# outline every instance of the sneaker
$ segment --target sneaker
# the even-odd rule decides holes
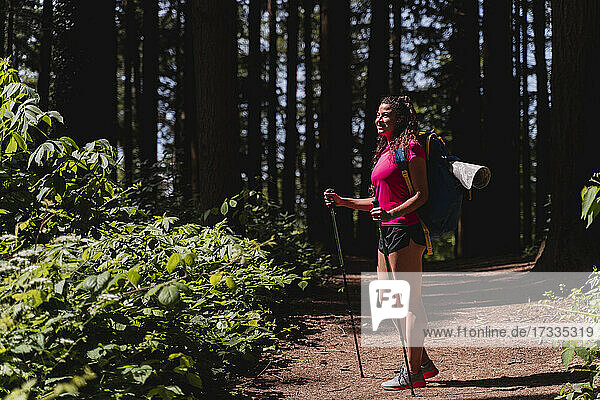
[[[435,376],[439,373],[439,371],[431,360],[429,360],[429,361],[421,365],[421,372],[422,372],[425,379],[429,379]]]
[[[430,379],[434,377],[439,374],[439,371],[431,360],[429,360],[429,361],[421,365],[421,372],[422,372],[425,379]],[[406,372],[405,371],[406,367],[402,364],[400,373],[402,374]]]
[[[390,380],[383,382],[380,386],[385,390],[398,390],[407,389],[411,386],[408,379],[408,375],[404,367],[399,375]],[[424,376],[422,372],[418,372],[420,373],[412,374],[411,372],[410,376],[413,388],[423,387],[426,385]]]

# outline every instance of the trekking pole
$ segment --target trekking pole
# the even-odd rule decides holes
[[[342,271],[343,277],[344,290],[348,307],[348,312],[350,316],[356,351],[357,357],[361,378],[365,378],[363,371],[359,350],[355,325],[353,313],[351,307],[349,294],[346,276],[344,261],[342,254],[338,230],[336,221],[335,212],[335,204],[330,206],[330,210],[336,243],[340,267]],[[335,191],[330,188],[325,191],[325,193],[332,193]]]
[[[411,391],[411,396],[415,396],[408,360],[404,337],[401,325],[399,331],[402,346],[405,364],[407,370],[407,374],[410,387]],[[389,273],[392,272],[389,260],[389,255],[387,245],[384,239],[383,233],[380,222],[377,222],[377,226],[380,239],[382,243],[383,252],[386,264],[386,269],[389,279]],[[379,203],[377,199],[372,201],[374,207],[379,207]]]

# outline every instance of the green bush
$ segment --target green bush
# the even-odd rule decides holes
[[[16,72],[0,61],[1,112],[0,207],[0,395],[7,394],[6,399],[51,398],[73,395],[87,399],[214,398],[227,392],[228,379],[253,367],[263,352],[276,350],[276,335],[284,330],[273,311],[289,289],[305,288],[311,276],[328,267],[328,258],[307,244],[296,220],[251,191],[227,200],[221,208],[204,213],[204,225],[179,223],[176,217],[147,215],[137,209],[139,186],[124,189],[114,182],[115,150],[103,139],[78,147],[70,137],[52,138],[47,132],[55,121],[62,121],[58,113],[38,110],[36,92],[18,82]],[[188,217],[198,213],[192,209],[185,212]]]

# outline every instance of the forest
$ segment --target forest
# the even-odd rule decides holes
[[[419,118],[419,130],[439,134],[453,154],[466,161],[490,167],[492,178],[487,188],[467,193],[456,231],[435,240],[431,263],[453,260],[535,260],[535,271],[591,271],[600,258],[600,224],[591,222],[600,212],[600,136],[594,115],[600,108],[600,79],[595,62],[600,41],[600,3],[594,0],[159,0],[0,0],[0,132],[0,288],[0,393],[27,397],[30,392],[47,399],[79,391],[94,399],[107,389],[125,399],[143,395],[168,399],[198,391],[210,399],[226,386],[205,384],[230,380],[230,369],[250,368],[262,353],[271,351],[282,322],[272,315],[283,295],[305,289],[311,280],[332,266],[329,255],[335,253],[329,212],[322,199],[327,188],[349,197],[368,197],[376,140],[375,115],[382,96],[410,95]],[[374,258],[377,236],[370,214],[338,209],[337,218],[344,254]],[[101,368],[106,380],[89,388]]]

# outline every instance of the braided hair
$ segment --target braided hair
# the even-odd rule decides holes
[[[389,105],[396,117],[396,124],[389,141],[382,135],[378,135],[377,144],[372,163],[373,169],[389,143],[391,157],[395,157],[399,148],[407,146],[411,140],[416,140],[418,128],[417,115],[411,100],[408,96],[388,96],[381,99],[380,105],[385,104]],[[371,184],[370,191],[370,195],[375,196],[375,188]]]

